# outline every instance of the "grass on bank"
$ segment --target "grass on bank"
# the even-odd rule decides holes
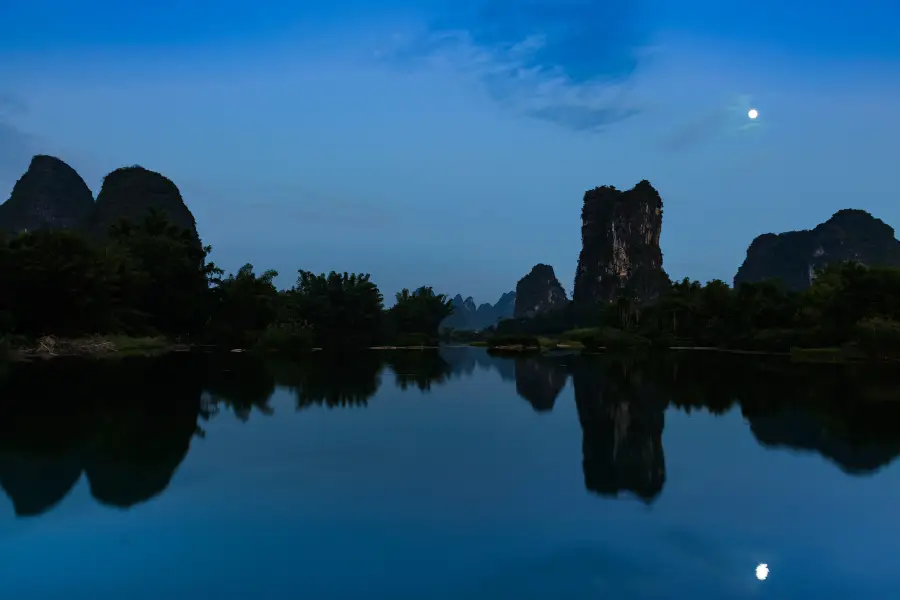
[[[132,337],[121,335],[101,335],[79,338],[62,338],[47,335],[36,339],[10,337],[5,339],[5,349],[8,356],[15,360],[27,360],[37,358],[51,358],[61,356],[101,357],[124,356],[151,356],[177,349],[178,345],[163,337]]]
[[[669,337],[651,338],[618,329],[600,327],[573,329],[554,336],[521,334],[513,335],[496,335],[471,345],[486,346],[493,353],[530,353],[557,350],[578,350],[584,352],[642,352],[652,350],[704,350],[740,354],[781,355],[789,357],[793,362],[814,363],[845,363],[849,362],[895,360],[900,352],[900,330],[877,323],[864,322],[860,324],[857,339],[837,347],[802,346],[797,344],[800,332],[762,331],[748,338],[746,347],[701,347]],[[774,351],[773,339],[784,343],[781,351]]]
[[[558,336],[512,335],[500,335],[489,338],[484,343],[491,351],[500,353],[511,352],[540,352],[554,350],[577,350],[591,352],[606,350],[636,350],[652,346],[653,342],[646,338],[624,331],[607,328],[583,328],[564,332]]]

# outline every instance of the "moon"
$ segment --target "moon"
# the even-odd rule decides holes
[[[757,118],[759,114],[757,110],[755,109],[750,109],[747,114],[750,119],[755,119]]]
[[[762,563],[757,566],[755,571],[757,579],[761,581],[765,580],[769,573],[768,564]]]

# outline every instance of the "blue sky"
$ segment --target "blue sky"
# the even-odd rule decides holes
[[[103,174],[121,165],[138,164],[167,174],[178,184],[219,264],[232,271],[245,262],[281,271],[280,284],[291,285],[297,269],[369,271],[386,294],[423,284],[493,302],[537,262],[551,263],[570,292],[580,244],[580,209],[584,190],[604,183],[626,188],[646,177],[658,188],[666,204],[662,241],[665,267],[673,277],[731,280],[751,239],[761,232],[811,227],[845,206],[865,209],[900,227],[900,169],[897,165],[900,106],[900,6],[895,0],[714,2],[710,0],[640,0],[616,3],[570,0],[540,0],[264,2],[233,0],[182,2],[6,0],[0,6],[0,195],[6,195],[34,152],[56,154],[80,171],[96,194]],[[761,113],[753,123],[745,116],[751,106]]]

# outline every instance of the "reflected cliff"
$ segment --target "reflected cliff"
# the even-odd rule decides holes
[[[900,456],[900,374],[890,366],[860,365],[797,364],[781,359],[758,359],[749,361],[741,357],[717,355],[713,356],[686,356],[668,366],[666,376],[660,378],[669,390],[674,405],[685,410],[701,408],[718,415],[738,407],[756,440],[765,447],[801,452],[814,452],[838,466],[844,472],[854,475],[873,474]]]
[[[623,492],[629,492],[648,502],[656,498],[662,490],[666,476],[662,437],[667,400],[662,390],[652,381],[645,380],[636,365],[625,362],[599,363],[589,357],[575,357],[571,363],[576,406],[583,433],[583,467],[586,489],[602,495],[616,496]]]
[[[627,491],[649,502],[660,493],[665,481],[665,460],[661,439],[667,406],[689,413],[700,409],[716,417],[739,409],[756,441],[769,449],[816,453],[850,475],[874,474],[900,456],[900,372],[870,365],[797,364],[783,358],[762,358],[713,353],[687,352],[637,360],[611,356],[531,356],[514,358],[491,356],[482,348],[442,349],[454,374],[479,368],[503,374],[513,365],[517,393],[539,412],[551,412],[568,376],[572,377],[575,401],[583,434],[583,462],[586,488],[597,493],[614,496]]]
[[[164,490],[189,449],[201,410],[202,382],[192,364],[174,355],[156,360],[128,359],[112,362],[85,362],[60,359],[52,365],[36,364],[16,365],[2,384],[0,412],[0,483],[13,503],[16,514],[22,516],[38,515],[55,506],[84,474],[94,497],[103,504],[125,508],[150,499]]]
[[[237,353],[185,354],[108,361],[58,360],[14,365],[0,378],[0,481],[18,516],[41,515],[62,501],[84,475],[93,498],[105,505],[127,509],[162,493],[210,418],[234,417],[243,423],[275,414],[271,401],[277,389],[288,394],[294,409],[366,407],[387,377],[396,393],[425,392],[479,371],[496,374],[535,410],[543,415],[573,398],[582,434],[582,461],[585,489],[603,496],[631,495],[650,503],[661,494],[667,475],[662,437],[666,410],[703,411],[715,416],[739,410],[758,443],[774,451],[814,452],[853,476],[872,475],[900,456],[900,372],[861,366],[798,365],[785,361],[690,352],[637,361],[605,356],[568,355],[507,357],[490,356],[483,348],[444,348],[440,350],[369,352],[348,355],[317,353],[300,362]]]
[[[516,378],[514,361],[504,357],[492,356],[486,348],[480,347],[454,346],[444,346],[439,349],[440,356],[450,365],[451,375],[458,377],[472,375],[477,370],[496,372],[503,381],[514,382]]]
[[[530,403],[534,410],[538,412],[551,411],[568,378],[568,372],[567,365],[560,359],[542,356],[516,357],[514,361],[515,371],[515,384],[517,394]]]

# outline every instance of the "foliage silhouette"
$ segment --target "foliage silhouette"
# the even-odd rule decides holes
[[[55,506],[84,474],[97,501],[125,509],[164,492],[203,421],[227,410],[244,422],[254,411],[272,414],[270,399],[278,387],[291,391],[298,409],[319,406],[331,408],[366,406],[379,387],[384,365],[396,373],[398,387],[425,390],[453,375],[471,373],[470,365],[503,374],[513,371],[517,393],[538,410],[550,410],[570,375],[581,428],[585,488],[606,497],[631,494],[649,503],[662,492],[667,475],[662,437],[666,408],[720,414],[740,409],[753,436],[765,447],[817,453],[853,476],[875,473],[900,455],[900,411],[898,374],[888,366],[795,364],[781,357],[747,359],[741,356],[688,352],[637,358],[632,355],[579,356],[575,354],[508,359],[489,356],[483,348],[449,348],[440,350],[340,353],[315,352],[301,362],[246,353],[175,353],[156,358],[128,358],[116,361],[54,360],[15,365],[0,382],[0,482],[20,516],[40,515]]]
[[[421,342],[427,343],[435,343],[438,337],[438,330],[441,322],[453,313],[452,302],[443,294],[436,294],[431,287],[423,286],[411,292],[406,288],[396,294],[394,306],[388,311],[389,322],[394,330],[392,333],[400,340],[412,338],[418,334],[422,337]]]
[[[670,406],[687,412],[702,410],[716,416],[740,409],[757,441],[765,447],[815,452],[851,475],[873,474],[900,456],[900,375],[888,367],[859,363],[842,365],[793,363],[781,357],[747,359],[736,355],[687,352],[637,358],[632,355],[530,357],[516,359],[517,393],[534,405],[534,398],[549,398],[559,384],[549,385],[561,372],[570,374],[583,435],[583,464],[586,489],[611,497],[627,492],[649,502],[660,494],[665,482],[665,464],[662,437],[665,410]],[[525,363],[531,388],[525,386]],[[512,363],[513,359],[494,358],[499,362]],[[552,403],[542,405],[550,411]]]
[[[733,289],[716,279],[704,285],[686,278],[665,288],[656,303],[642,305],[626,297],[574,311],[572,305],[528,319],[502,321],[493,333],[498,339],[518,336],[555,335],[581,328],[579,341],[587,347],[646,347],[695,346],[778,352],[788,352],[795,348],[842,348],[845,357],[900,358],[900,269],[889,267],[868,267],[853,262],[829,264],[820,270],[811,286],[801,292],[787,290],[776,281],[745,283]]]
[[[436,343],[438,323],[450,314],[450,302],[427,286],[397,294],[397,304],[385,311],[381,292],[367,274],[343,273],[315,274],[300,269],[295,287],[280,292],[272,282],[278,274],[270,269],[258,275],[250,263],[228,276],[207,259],[212,248],[199,245],[194,229],[181,229],[169,222],[163,212],[151,208],[140,222],[122,220],[111,226],[108,235],[94,238],[74,230],[41,230],[17,234],[0,241],[0,336],[35,338],[46,335],[74,337],[102,334],[159,335],[226,346],[257,349],[294,355],[309,352],[315,346],[329,350],[361,349],[380,344]]]

